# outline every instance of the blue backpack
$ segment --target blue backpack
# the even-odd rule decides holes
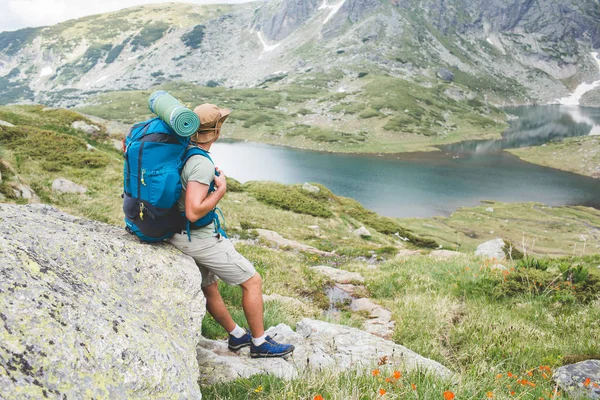
[[[135,124],[131,129],[125,140],[124,157],[124,180],[123,209],[125,216],[126,229],[144,242],[158,242],[170,237],[175,233],[186,230],[190,238],[190,230],[201,228],[215,222],[215,230],[226,236],[220,225],[215,209],[193,223],[186,219],[185,212],[180,212],[177,203],[181,193],[181,171],[188,159],[195,155],[201,155],[212,161],[208,153],[197,147],[187,149],[191,139],[178,136],[161,118],[154,118],[149,120]],[[209,189],[209,194],[215,190],[213,181]]]

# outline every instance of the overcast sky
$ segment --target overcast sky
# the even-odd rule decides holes
[[[22,28],[51,25],[70,19],[82,17],[87,15],[103,13],[142,4],[159,3],[165,3],[169,0],[50,0],[0,0],[0,31],[8,31]],[[181,2],[203,4],[244,3],[252,0],[185,0]]]

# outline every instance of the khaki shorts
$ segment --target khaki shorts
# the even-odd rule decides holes
[[[208,286],[216,282],[218,278],[231,285],[238,285],[245,282],[256,274],[256,270],[250,262],[236,251],[232,243],[227,239],[221,236],[210,237],[203,239],[199,239],[192,237],[191,243],[188,239],[186,232],[182,234],[176,234],[167,241],[195,260],[200,270],[202,277],[202,287]]]

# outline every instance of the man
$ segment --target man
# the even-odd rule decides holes
[[[231,242],[219,233],[213,221],[201,228],[195,228],[192,224],[212,211],[226,192],[226,178],[224,172],[216,169],[209,159],[201,155],[194,155],[188,159],[181,173],[182,193],[178,203],[180,209],[191,223],[192,229],[188,232],[177,233],[168,241],[194,259],[199,267],[202,277],[202,289],[206,299],[207,310],[213,317],[229,334],[228,346],[233,352],[249,345],[251,357],[283,357],[293,352],[294,345],[278,343],[264,333],[262,289],[262,281],[252,264],[235,250]],[[231,111],[211,104],[202,104],[194,109],[201,122],[200,128],[191,138],[191,146],[196,146],[208,152],[215,141],[219,138],[220,129]],[[250,332],[238,326],[233,320],[218,290],[218,278],[232,285],[239,285],[242,289],[242,306],[250,328]],[[211,192],[209,187],[213,181],[215,190]]]

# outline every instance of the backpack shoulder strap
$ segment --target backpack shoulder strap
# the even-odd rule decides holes
[[[183,163],[185,164],[189,159],[191,157],[195,155],[201,155],[208,159],[208,161],[209,159],[214,166],[214,163],[210,156],[208,152],[198,147],[193,146],[195,147],[189,148],[187,149],[185,154],[184,156]]]

